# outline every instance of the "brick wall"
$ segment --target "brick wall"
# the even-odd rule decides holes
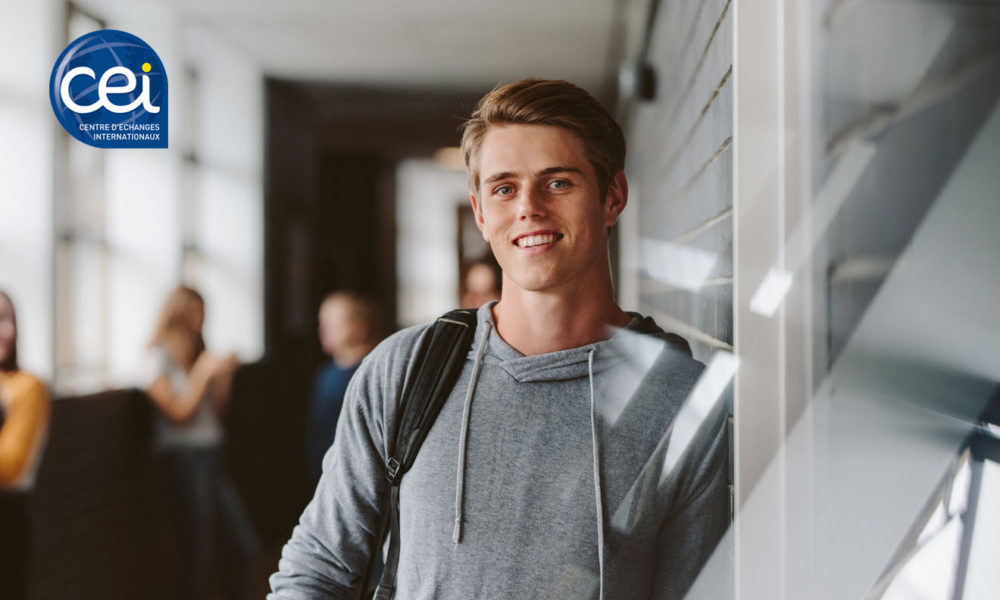
[[[732,0],[669,0],[659,5],[646,58],[656,72],[658,93],[653,101],[634,103],[627,118],[629,157],[627,168],[638,225],[638,239],[624,240],[623,244],[633,244],[637,264],[627,265],[622,275],[637,281],[640,311],[653,315],[661,325],[690,339],[696,358],[706,361],[715,349],[732,349],[732,137],[733,133],[732,62]]]

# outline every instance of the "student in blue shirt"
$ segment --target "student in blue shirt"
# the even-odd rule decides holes
[[[382,339],[382,320],[377,306],[370,300],[349,290],[330,293],[323,301],[319,313],[319,339],[324,352],[329,358],[320,369],[315,378],[311,396],[307,435],[307,464],[310,486],[315,487],[322,472],[322,458],[332,444],[338,419],[348,383],[363,359]]]

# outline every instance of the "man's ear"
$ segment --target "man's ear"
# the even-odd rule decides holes
[[[628,185],[624,171],[618,171],[613,178],[608,187],[604,203],[605,219],[605,225],[609,227],[614,225],[627,203],[628,193]]]
[[[483,236],[484,240],[488,243],[490,242],[485,230],[485,224],[481,210],[482,207],[477,204],[477,200],[474,194],[470,193],[470,197],[471,205],[475,215],[476,224]]]

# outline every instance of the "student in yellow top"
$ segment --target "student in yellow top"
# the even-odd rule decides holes
[[[19,369],[16,350],[17,330],[14,306],[9,296],[0,290],[0,579],[3,597],[15,600],[27,597],[26,585],[30,544],[30,531],[28,517],[28,495],[32,487],[47,429],[50,410],[49,395],[45,385],[36,377]]]

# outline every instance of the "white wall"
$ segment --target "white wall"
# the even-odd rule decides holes
[[[177,125],[182,117],[182,80],[179,76],[180,46],[176,31],[179,24],[167,8],[141,4],[132,7],[109,4],[90,8],[95,17],[105,19],[107,26],[135,34],[155,49],[167,69],[169,102],[169,149],[141,150],[126,149],[106,151],[106,232],[110,256],[108,268],[108,375],[112,384],[125,384],[132,373],[155,321],[160,302],[179,276],[180,244],[180,225],[177,207],[180,154],[177,144]]]
[[[197,90],[194,94],[197,124],[195,149],[198,159],[198,175],[193,189],[196,199],[194,242],[201,252],[198,271],[191,273],[191,280],[205,294],[208,311],[205,336],[209,345],[223,351],[236,351],[245,360],[257,359],[263,353],[263,202],[262,179],[263,141],[263,81],[259,69],[233,47],[222,42],[202,28],[188,28],[183,35],[186,61],[197,71]]]
[[[19,352],[22,366],[47,378],[52,375],[52,299],[51,295],[53,130],[57,125],[49,104],[47,84],[57,46],[53,2],[5,2],[0,28],[0,96],[0,288],[9,292],[16,303],[19,323]]]
[[[108,228],[115,246],[123,251],[112,272],[110,366],[113,384],[124,384],[135,371],[137,357],[150,334],[165,294],[182,279],[200,290],[207,301],[206,342],[219,352],[237,352],[243,360],[256,360],[263,352],[263,202],[261,182],[263,134],[262,76],[258,68],[238,51],[198,26],[182,26],[172,14],[128,9],[110,25],[138,34],[155,48],[168,68],[170,91],[170,149],[142,152],[120,150],[109,156]],[[182,248],[185,238],[194,244],[195,257],[183,262]],[[183,74],[187,67],[197,73],[192,90],[184,88],[192,83]],[[190,139],[185,139],[185,123],[190,118],[195,125]],[[195,163],[185,162],[185,150],[194,151]],[[192,230],[185,235],[185,222]],[[186,186],[183,177],[193,179]]]

